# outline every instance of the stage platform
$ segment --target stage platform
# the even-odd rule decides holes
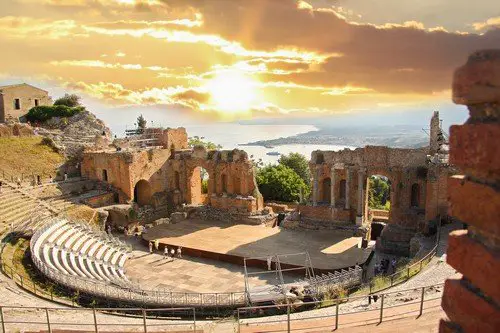
[[[310,256],[313,268],[317,271],[331,271],[363,264],[369,257],[373,249],[363,249],[358,247],[361,241],[361,237],[353,237],[351,233],[343,231],[325,230],[309,230],[299,231],[261,226],[238,224],[228,224],[218,221],[186,220],[176,224],[163,224],[147,230],[143,237],[144,241],[153,241],[159,238],[161,251],[165,246],[172,247],[182,247],[182,253],[187,255],[218,260],[243,265],[243,258],[269,256],[277,254],[287,254],[298,253],[307,251]],[[304,256],[293,256],[285,259],[282,263],[282,268],[305,266]],[[253,266],[266,267],[266,260],[258,260],[247,263]]]

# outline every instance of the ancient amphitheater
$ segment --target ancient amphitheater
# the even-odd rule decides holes
[[[278,204],[266,205],[258,190],[248,156],[242,151],[210,151],[186,148],[186,132],[182,129],[161,131],[153,148],[86,152],[83,157],[80,176],[40,185],[14,184],[17,175],[2,174],[2,190],[0,194],[0,264],[3,274],[0,278],[0,326],[4,332],[330,332],[334,330],[354,332],[436,332],[494,332],[499,330],[498,284],[493,277],[500,261],[490,234],[498,233],[498,192],[490,186],[498,182],[498,148],[486,142],[485,132],[498,136],[498,94],[473,95],[485,87],[499,91],[498,80],[484,83],[474,74],[478,67],[499,64],[500,56],[498,50],[473,54],[467,64],[457,72],[453,86],[455,103],[472,104],[471,123],[452,128],[450,140],[450,162],[470,177],[448,176],[443,139],[431,134],[432,165],[422,174],[422,152],[369,147],[351,152],[314,152],[310,164],[315,173],[312,202],[294,207]],[[367,172],[381,172],[380,159],[398,182],[391,191],[395,208],[388,217],[388,226],[370,243],[373,212],[365,209],[364,185]],[[470,231],[460,230],[463,224],[453,219],[439,228],[436,235],[425,236],[417,231],[425,231],[428,213],[440,217],[442,194],[434,191],[444,181],[449,203],[444,202],[452,217],[470,224]],[[373,262],[411,252],[415,257],[380,275],[373,276]],[[178,208],[167,223],[156,215],[167,203]],[[200,191],[201,167],[210,175],[207,194]],[[288,213],[280,229],[274,210]],[[129,204],[138,211],[126,209],[120,221],[118,211]],[[466,186],[474,186],[477,195],[463,192]],[[434,197],[432,206],[420,193]],[[410,245],[410,240],[419,244],[416,252]],[[489,199],[490,204],[479,204],[481,199]],[[460,131],[475,131],[473,136]]]

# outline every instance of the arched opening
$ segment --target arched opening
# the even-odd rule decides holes
[[[175,171],[174,178],[174,182],[175,190],[180,190],[180,175],[178,171]]]
[[[209,187],[208,189],[209,183],[209,174],[207,170],[202,167],[200,167],[200,171],[201,187],[201,194],[208,194],[208,193]]]
[[[414,183],[411,188],[411,194],[410,207],[412,208],[416,208],[420,207],[420,188],[419,184]]]
[[[331,179],[329,178],[325,178],[324,180],[323,178],[321,189],[322,187],[322,192],[321,201],[324,203],[329,204],[331,201]]]
[[[370,212],[369,215],[371,215],[372,221],[385,222],[389,220],[391,205],[390,199],[391,191],[391,183],[389,179],[385,176],[381,175],[371,175],[368,180],[368,208]]]
[[[135,202],[140,206],[149,205],[151,202],[151,187],[148,181],[144,180],[139,180],[136,184],[134,188],[134,202]]]
[[[233,192],[231,193],[238,195],[236,194],[241,194],[241,178],[237,177],[233,177]]]
[[[342,179],[339,184],[339,199],[344,200],[346,199],[346,180],[344,179]]]
[[[371,224],[371,230],[370,239],[373,240],[377,240],[378,237],[380,237],[383,230],[385,226],[385,223],[377,222]]]
[[[221,177],[221,187],[222,193],[227,193],[227,176],[226,174],[222,174]]]

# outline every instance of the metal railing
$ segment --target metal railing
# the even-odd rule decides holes
[[[300,331],[305,328],[309,330],[316,327],[325,330],[337,330],[342,324],[351,326],[357,324],[381,323],[385,319],[410,315],[422,315],[425,309],[434,309],[440,307],[441,294],[444,283],[434,285],[385,293],[366,296],[347,297],[335,300],[307,302],[296,304],[291,303],[277,305],[257,306],[238,308],[236,312],[238,327],[237,333],[245,332],[247,328],[252,332],[251,326],[266,326],[260,329],[267,332],[283,332]],[[299,308],[315,310],[295,316],[293,314]],[[354,314],[363,314],[358,318],[352,319]],[[354,307],[352,302],[357,302],[358,307]],[[426,292],[432,293],[432,296],[426,296]],[[351,310],[360,307],[365,309],[359,310]],[[338,322],[343,318],[345,319],[343,323]],[[266,315],[266,319],[259,319]],[[366,300],[366,304],[362,304],[364,300]],[[425,304],[430,305],[425,308]]]
[[[168,292],[157,290],[147,290],[136,288],[126,288],[100,281],[62,273],[50,267],[38,257],[38,253],[32,253],[32,261],[39,270],[41,272],[50,279],[73,290],[77,290],[103,298],[146,305],[159,306],[188,306],[215,307],[240,306],[245,304],[245,296],[244,292],[221,293],[190,293]],[[31,249],[35,248],[34,244],[38,241],[39,237],[47,231],[54,224],[47,224],[36,231],[31,240]]]
[[[28,307],[0,306],[0,325],[2,333],[30,330],[35,331],[46,330],[50,333],[56,330],[79,330],[99,332],[102,328],[121,331],[133,330],[135,332],[162,331],[177,330],[197,332],[196,310],[190,307],[178,308],[160,308],[150,309],[132,308],[128,309],[120,308],[62,308]],[[120,315],[116,320],[107,314]],[[168,320],[164,315],[169,313]],[[163,314],[163,318],[159,314]]]

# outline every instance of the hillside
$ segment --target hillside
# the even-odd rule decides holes
[[[0,177],[4,171],[6,175],[20,175],[43,174],[55,176],[55,171],[64,161],[64,157],[58,153],[54,152],[52,148],[42,144],[42,137],[38,136],[32,137],[14,137],[0,138]]]

